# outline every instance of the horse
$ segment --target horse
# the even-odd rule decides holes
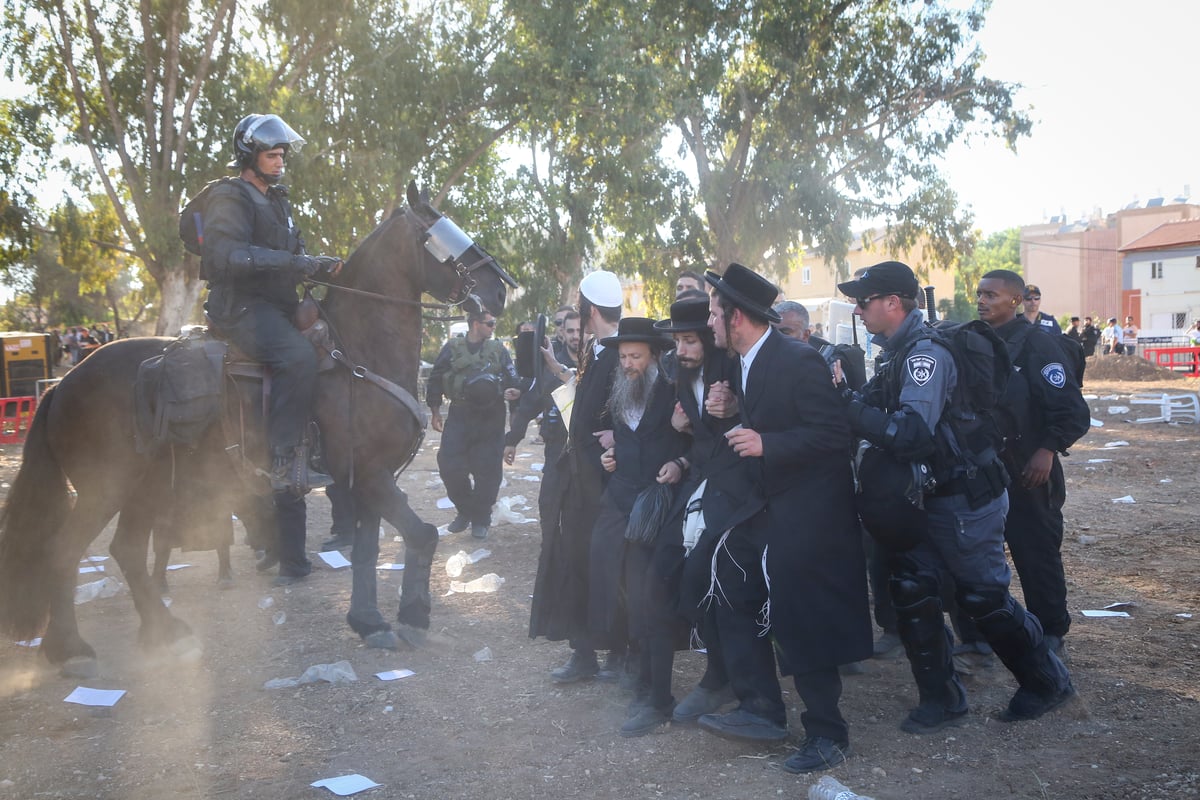
[[[138,366],[172,341],[161,336],[117,340],[98,349],[43,397],[27,434],[23,459],[0,518],[0,629],[25,640],[42,633],[41,655],[67,675],[87,677],[97,672],[96,651],[79,635],[73,599],[78,564],[89,543],[120,513],[110,551],[124,575],[140,618],[139,640],[144,646],[168,648],[183,655],[200,650],[188,626],[165,607],[146,569],[149,531],[163,513],[163,494],[183,482],[188,492],[210,492],[226,513],[249,489],[231,466],[220,424],[212,425],[192,451],[167,447],[150,456],[137,451],[132,409]],[[429,579],[438,537],[436,527],[420,519],[395,479],[419,449],[427,423],[416,401],[424,293],[455,306],[469,300],[498,315],[504,310],[507,288],[517,286],[493,257],[430,204],[428,194],[408,185],[407,204],[369,234],[329,283],[322,311],[337,344],[337,368],[320,372],[312,404],[330,474],[350,487],[360,519],[352,551],[353,588],[347,623],[370,646],[395,648],[400,641],[377,607],[375,589],[379,518],[385,519],[404,536],[406,562],[396,620],[405,640],[413,641],[429,628],[431,606]]]

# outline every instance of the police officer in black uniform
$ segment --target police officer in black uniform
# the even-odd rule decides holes
[[[989,450],[978,445],[951,350],[925,327],[916,303],[920,286],[909,266],[894,261],[873,265],[855,281],[839,284],[839,290],[857,301],[857,314],[885,352],[873,378],[860,394],[844,389],[849,417],[854,432],[902,464],[927,464],[937,483],[923,498],[928,522],[910,549],[891,553],[890,588],[898,616],[898,625],[921,700],[899,727],[906,732],[924,735],[958,723],[968,712],[966,693],[951,660],[949,631],[945,628],[940,592],[942,573],[949,573],[955,581],[957,604],[972,620],[1020,685],[1000,719],[1007,721],[1033,719],[1062,705],[1075,694],[1067,669],[1049,647],[1037,618],[1023,609],[1008,592],[1010,573],[1003,548],[1004,520],[1009,504],[1004,485],[1007,478],[997,456],[982,458]],[[959,453],[979,448],[970,454],[985,464],[966,468]]]
[[[995,270],[983,275],[976,292],[978,314],[1006,343],[1017,374],[1011,380],[1004,408],[1009,409],[1016,429],[1009,433],[1004,452],[1005,462],[1013,479],[1008,491],[1010,506],[1005,525],[1005,537],[1021,582],[1027,609],[1039,618],[1051,650],[1062,655],[1062,640],[1070,626],[1061,549],[1064,528],[1062,509],[1066,495],[1065,480],[1059,456],[1089,431],[1091,414],[1080,390],[1080,379],[1059,343],[1049,338],[1054,332],[1032,324],[1017,311],[1026,289],[1023,279],[1010,270]]]
[[[251,114],[237,124],[233,139],[235,158],[229,167],[240,171],[240,176],[214,185],[204,211],[201,275],[210,284],[205,310],[220,333],[249,356],[270,367],[272,387],[267,420],[267,439],[272,459],[271,477],[280,536],[279,553],[269,554],[264,566],[280,560],[280,584],[301,579],[310,569],[304,552],[305,516],[303,494],[313,487],[330,485],[331,478],[308,469],[305,436],[318,371],[313,345],[293,326],[291,317],[298,304],[296,285],[319,272],[334,274],[342,268],[340,258],[307,255],[281,180],[287,156],[305,141],[278,116]]]
[[[471,526],[473,538],[486,539],[491,522],[491,511],[497,497],[501,481],[504,444],[505,401],[518,399],[520,380],[507,349],[493,337],[497,318],[485,310],[474,310],[468,314],[469,329],[466,337],[454,337],[443,347],[432,368],[427,385],[427,402],[431,410],[431,426],[442,434],[438,457],[439,471],[457,515],[447,528],[452,532],[460,532]],[[444,423],[439,411],[444,395],[452,401]]]

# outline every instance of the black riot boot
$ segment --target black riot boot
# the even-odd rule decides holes
[[[987,589],[963,592],[958,604],[969,614],[1000,660],[1018,681],[1019,688],[999,717],[1003,721],[1018,721],[1035,719],[1061,706],[1076,695],[1067,668],[1052,650],[1043,633],[1040,622],[1004,590]]]
[[[900,725],[903,731],[915,734],[932,733],[961,722],[968,712],[968,707],[965,690],[955,672],[951,655],[951,635],[944,623],[940,599],[935,596],[923,598],[908,606],[897,605],[898,631],[905,648],[919,693],[920,702]]]
[[[271,487],[274,492],[287,491],[300,496],[306,494],[314,488],[320,488],[332,485],[334,481],[331,477],[312,469],[308,462],[306,445],[298,445],[294,447],[278,447],[273,449],[272,466],[270,474]]]

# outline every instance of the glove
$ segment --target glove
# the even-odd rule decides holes
[[[309,278],[320,272],[329,272],[341,262],[340,258],[325,256],[293,255],[292,260],[292,267],[305,278]]]

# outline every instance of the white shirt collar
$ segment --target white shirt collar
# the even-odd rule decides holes
[[[748,377],[753,361],[772,330],[769,326],[764,333],[750,349],[741,357],[742,373],[742,387],[744,393],[748,384]]]

